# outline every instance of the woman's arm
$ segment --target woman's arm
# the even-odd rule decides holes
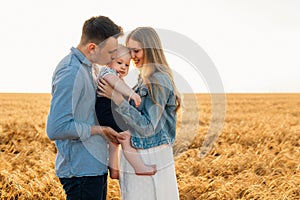
[[[125,96],[130,97],[128,98],[134,100],[136,106],[139,106],[141,101],[141,100],[140,96],[133,91],[123,80],[116,75],[114,74],[108,74],[103,77],[103,79],[109,84],[118,92]]]
[[[155,93],[156,105],[149,96],[143,99],[144,103],[143,102],[143,107],[141,112],[136,109],[129,104],[119,93],[114,91],[107,83],[108,82],[103,81],[99,83],[100,88],[103,92],[102,96],[103,95],[113,100],[116,105],[118,105],[116,109],[117,112],[122,115],[123,119],[135,130],[136,134],[144,137],[152,135],[160,129],[165,123],[161,120],[166,120],[162,117],[167,101],[167,99],[171,91],[170,84],[165,84],[170,81],[163,80],[167,77],[163,75],[164,79],[158,78],[159,85],[153,83],[153,91],[157,91]]]

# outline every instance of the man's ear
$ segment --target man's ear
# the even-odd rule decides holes
[[[94,43],[88,43],[87,45],[87,49],[89,53],[93,52],[95,50],[96,46],[96,44]]]

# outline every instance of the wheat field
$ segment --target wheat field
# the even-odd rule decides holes
[[[226,94],[226,114],[222,131],[213,148],[205,157],[199,158],[200,148],[212,121],[212,116],[211,96],[206,94],[191,95],[185,95],[183,112],[178,113],[178,136],[174,146],[176,174],[180,193],[180,199],[186,200],[199,199],[300,199],[300,94]],[[64,192],[55,174],[54,167],[56,149],[54,143],[47,138],[45,131],[45,124],[51,98],[49,94],[0,94],[0,193],[1,199],[65,199]],[[117,181],[109,179],[108,194],[108,199],[120,199],[119,186]]]

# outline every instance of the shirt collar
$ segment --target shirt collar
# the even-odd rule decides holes
[[[87,59],[81,51],[74,47],[73,48],[72,46],[71,51],[78,59],[82,64],[87,66],[92,67],[92,63]]]

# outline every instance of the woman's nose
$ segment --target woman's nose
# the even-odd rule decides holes
[[[131,51],[131,58],[134,58],[135,56],[135,55],[134,51]]]

